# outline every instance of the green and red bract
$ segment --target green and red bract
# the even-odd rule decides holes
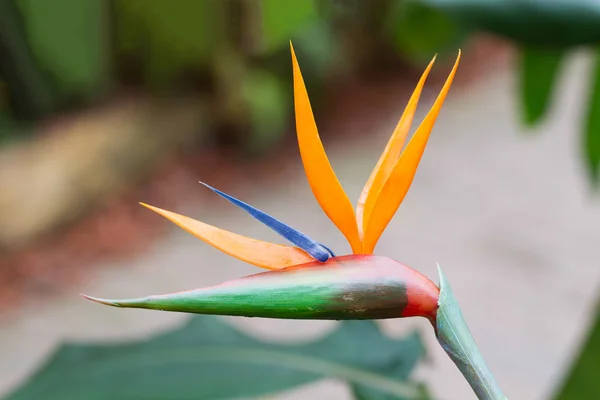
[[[350,255],[331,258],[325,263],[313,262],[257,274],[226,282],[215,286],[165,295],[157,295],[134,299],[116,300],[87,298],[108,305],[126,308],[138,308],[193,313],[288,319],[314,319],[337,320],[382,319],[419,316],[427,318],[434,324],[438,306],[439,289],[432,281],[412,268],[388,258],[370,255]]]

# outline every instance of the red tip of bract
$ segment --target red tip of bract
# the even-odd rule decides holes
[[[426,281],[414,279],[420,283],[407,287],[407,295],[408,303],[402,314],[402,317],[409,317],[420,316],[428,318],[433,323],[435,322],[438,308],[439,292],[439,288],[432,282],[428,279]],[[420,275],[416,270],[415,272]]]

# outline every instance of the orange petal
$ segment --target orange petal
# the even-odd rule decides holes
[[[363,252],[368,254],[372,253],[382,233],[400,205],[409,189],[415,174],[429,137],[447,94],[450,88],[460,60],[460,50],[453,68],[433,106],[411,139],[397,162],[388,178],[383,185],[376,199],[367,223],[363,247]]]
[[[314,195],[325,213],[344,235],[347,239],[355,253],[360,252],[362,246],[359,238],[355,214],[351,203],[336,176],[330,164],[320,139],[307,92],[293,48],[290,42],[293,65],[295,116],[299,148],[306,175]]]
[[[422,90],[428,75],[435,61],[435,55],[422,75],[386,147],[361,193],[356,210],[357,222],[360,236],[363,238],[367,223],[377,196],[392,170],[401,153],[403,147],[414,117]]]
[[[142,203],[140,204],[149,209],[156,212],[198,238],[204,241],[229,255],[259,267],[272,270],[314,261],[309,255],[302,250],[296,247],[274,244],[253,239],[224,230],[204,223],[179,214],[168,211]]]

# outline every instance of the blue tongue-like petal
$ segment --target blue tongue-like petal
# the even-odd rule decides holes
[[[247,212],[253,217],[267,226],[284,238],[305,251],[317,261],[324,262],[334,255],[331,250],[315,241],[306,235],[258,209],[219,190],[205,183],[200,181],[200,183],[210,189],[214,192]]]

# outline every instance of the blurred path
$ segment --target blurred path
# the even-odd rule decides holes
[[[512,74],[497,74],[462,92],[452,92],[439,120],[410,193],[381,240],[376,252],[405,262],[436,280],[436,261],[441,263],[463,308],[466,317],[486,359],[510,399],[546,400],[558,381],[584,331],[600,285],[600,264],[594,244],[600,237],[600,201],[591,199],[579,158],[579,125],[588,69],[585,56],[578,56],[568,64],[568,78],[562,81],[554,114],[540,130],[524,135],[519,127]],[[17,318],[0,320],[0,391],[8,390],[34,368],[59,340],[138,337],[167,328],[187,318],[181,315],[130,310],[120,311],[80,300],[75,293],[44,305],[33,304]],[[182,290],[194,286],[204,286],[258,271],[217,251],[174,227],[171,234],[143,257],[104,267],[82,290],[93,295],[124,297]],[[287,183],[257,187],[239,187],[234,194],[280,217],[341,253],[349,248],[315,203],[299,164]],[[339,141],[327,148],[339,177],[351,198],[356,199],[401,113],[403,98],[396,113],[381,121],[380,129],[351,143]],[[448,400],[475,398],[436,342],[426,322],[397,320],[382,323],[389,333],[397,336],[417,326],[429,343],[431,363],[420,368],[417,375],[429,383],[439,399]],[[206,209],[199,203],[173,210],[240,233],[269,240],[275,237],[256,222],[224,202],[222,207]],[[326,322],[314,322],[234,319],[236,323],[261,336],[286,340],[321,334],[332,325]],[[284,399],[304,399],[349,398],[343,383],[324,381],[280,396]]]

